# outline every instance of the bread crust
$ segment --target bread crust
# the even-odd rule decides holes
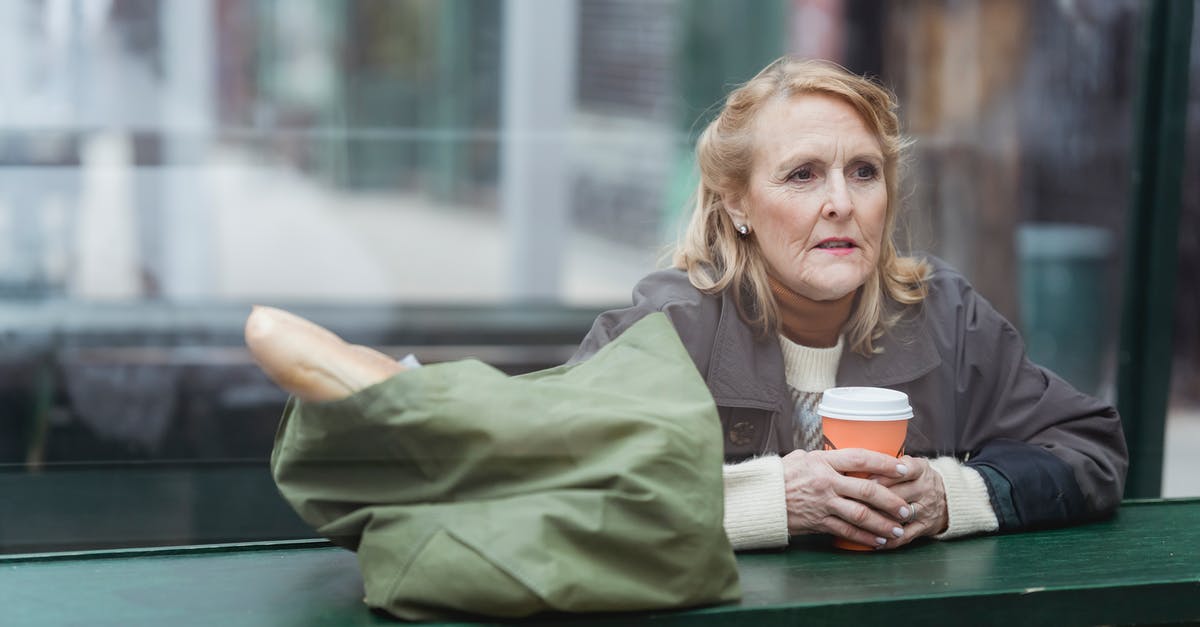
[[[389,356],[364,346],[349,344],[327,329],[284,310],[265,306],[254,306],[246,321],[244,332],[246,343],[254,360],[270,379],[305,402],[338,400],[384,380],[406,369]]]

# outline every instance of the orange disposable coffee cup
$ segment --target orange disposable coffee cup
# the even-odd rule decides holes
[[[907,395],[901,392],[884,388],[866,387],[830,388],[824,392],[816,412],[821,416],[824,436],[824,448],[828,450],[854,448],[868,449],[896,457],[902,455],[909,420],[914,416]],[[834,545],[840,548],[854,550],[873,550],[873,547],[840,539],[834,539]]]

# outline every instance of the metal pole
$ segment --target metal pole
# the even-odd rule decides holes
[[[564,244],[568,226],[569,180],[567,140],[574,100],[575,86],[577,3],[557,0],[506,0],[504,9],[502,95],[501,202],[511,254],[511,283],[515,297],[526,300],[556,300],[562,275]]]
[[[1131,459],[1125,494],[1132,498],[1158,497],[1161,493],[1165,419],[1171,371],[1173,309],[1176,274],[1181,185],[1184,157],[1190,42],[1193,13],[1192,1],[1156,0],[1150,4],[1143,32],[1140,93],[1136,111],[1131,202],[1128,221],[1118,378],[1118,408],[1122,416]]]
[[[203,177],[204,164],[212,142],[215,119],[215,37],[214,18],[215,4],[210,0],[190,0],[162,3],[161,8],[164,90],[161,131],[164,145],[164,162],[158,173],[164,193],[162,211],[162,291],[170,299],[191,299],[212,297],[217,284],[214,263],[215,227],[212,217],[214,213]]]

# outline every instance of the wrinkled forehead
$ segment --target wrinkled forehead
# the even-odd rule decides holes
[[[834,158],[871,157],[882,159],[884,155],[878,136],[859,112],[850,102],[838,96],[820,93],[774,96],[761,107],[754,119],[753,133],[756,162],[761,158],[770,160],[787,158],[790,154],[810,152],[812,156],[828,159]]]

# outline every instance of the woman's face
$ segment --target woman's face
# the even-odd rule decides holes
[[[772,274],[791,289],[813,300],[838,299],[862,286],[876,266],[883,236],[888,198],[884,177],[884,157],[878,141],[852,106],[837,97],[809,94],[769,101],[758,114],[754,129],[755,155],[745,195],[726,204],[734,223],[749,225]]]

